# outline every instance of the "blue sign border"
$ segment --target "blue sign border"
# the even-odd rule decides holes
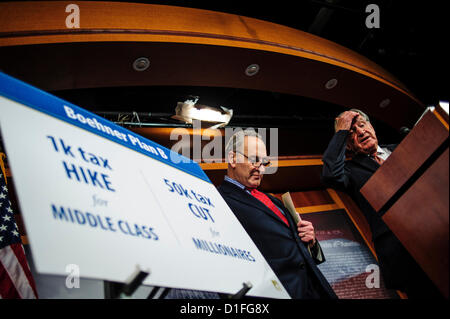
[[[114,142],[180,170],[210,183],[211,182],[205,173],[198,164],[190,159],[168,149],[131,131],[73,104],[10,76],[0,71],[0,95],[41,112],[73,125]],[[112,137],[99,129],[87,123],[83,123],[78,119],[74,119],[68,116],[64,106],[71,108],[75,113],[80,115],[80,118],[88,119],[95,121],[101,125],[109,127],[117,133]],[[135,138],[134,143],[125,138],[125,140],[118,138],[122,134]],[[147,149],[159,149],[165,154],[166,159],[157,150],[156,154]],[[175,159],[179,163],[174,163],[171,159]]]

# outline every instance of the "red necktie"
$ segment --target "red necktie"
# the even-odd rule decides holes
[[[376,155],[372,155],[372,158],[380,165],[382,165],[384,161],[382,158],[375,154]]]
[[[279,218],[285,222],[289,228],[289,224],[286,218],[278,208],[273,203],[268,196],[261,192],[255,189],[251,189],[251,193],[255,198],[259,200],[275,213]]]

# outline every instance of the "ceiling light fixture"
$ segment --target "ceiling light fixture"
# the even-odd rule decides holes
[[[331,79],[325,84],[325,88],[328,89],[332,89],[337,85],[338,81],[337,79],[333,78]]]
[[[391,102],[390,99],[386,98],[387,99],[382,100],[379,105],[380,108],[384,108],[388,106],[390,103]]]
[[[145,57],[141,57],[137,59],[133,62],[133,69],[140,72],[143,71],[144,71],[149,67],[150,63],[149,59]]]
[[[255,75],[259,72],[260,68],[258,64],[251,64],[246,68],[245,73],[248,76],[253,76]]]
[[[205,123],[211,128],[218,128],[223,127],[227,125],[231,119],[233,115],[233,110],[220,106],[219,108],[198,104],[199,97],[192,96],[193,99],[188,99],[184,102],[178,102],[175,110],[176,114],[172,118],[192,125],[193,120],[199,120]]]

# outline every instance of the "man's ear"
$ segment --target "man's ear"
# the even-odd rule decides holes
[[[346,146],[346,150],[351,153],[355,152],[354,151],[354,148],[351,140],[349,139],[347,139]]]
[[[346,145],[346,149],[347,151],[351,151],[351,146],[349,142],[347,142]]]
[[[230,151],[227,155],[228,164],[233,168],[237,167],[236,166],[236,157],[234,152]]]

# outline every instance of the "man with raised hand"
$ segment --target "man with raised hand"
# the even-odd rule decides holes
[[[335,120],[335,132],[323,156],[322,182],[327,186],[345,192],[351,196],[364,215],[370,227],[372,234],[372,239],[378,259],[380,270],[387,288],[399,290],[405,292],[409,298],[439,298],[440,294],[435,286],[384,222],[381,217],[384,212],[376,212],[360,192],[361,188],[390,155],[396,145],[390,145],[380,146],[374,129],[370,122],[369,117],[363,112],[357,109],[352,109],[340,114]],[[351,160],[346,160],[347,155]]]

